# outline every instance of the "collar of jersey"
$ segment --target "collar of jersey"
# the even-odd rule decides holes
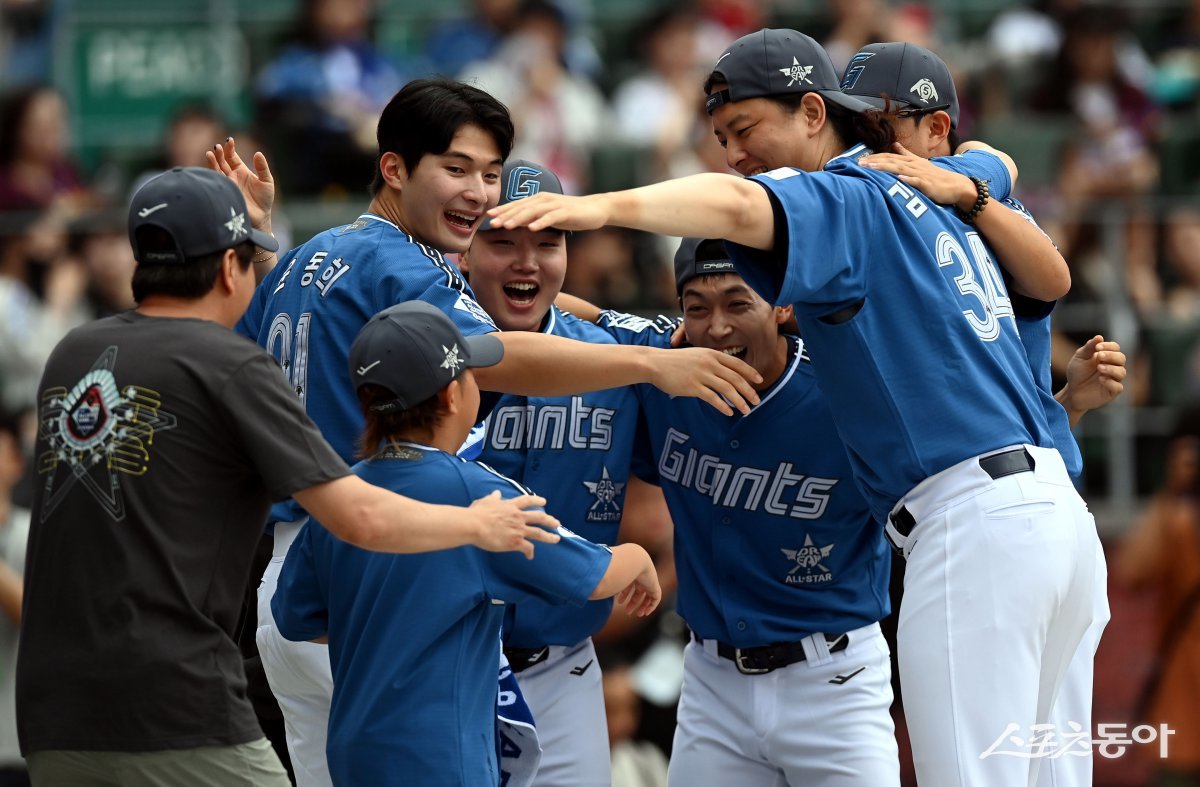
[[[395,223],[376,214],[370,212],[366,212],[360,215],[359,219],[369,219],[383,223],[412,239],[412,235],[403,229]]]
[[[827,169],[835,162],[844,158],[854,159],[864,154],[871,152],[864,143],[858,143],[837,156],[829,160],[823,169]]]
[[[556,326],[558,309],[552,304],[549,311],[549,315],[544,328],[541,332],[545,334],[553,334]]]
[[[751,411],[752,414],[763,408],[780,390],[786,386],[801,362],[807,362],[807,356],[804,351],[803,341],[797,337],[785,335],[785,339],[788,344],[788,350],[790,357],[788,365],[784,372],[767,393]],[[791,352],[794,345],[795,353]]]
[[[441,449],[414,441],[408,440],[401,440],[399,441],[391,441],[390,445],[402,446],[414,448],[426,451],[437,452],[441,452]]]

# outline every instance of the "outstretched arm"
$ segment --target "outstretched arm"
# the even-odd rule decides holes
[[[1103,407],[1118,397],[1123,391],[1123,381],[1127,373],[1125,356],[1117,342],[1104,340],[1103,336],[1096,335],[1075,352],[1067,367],[1067,383],[1055,394],[1055,398],[1066,410],[1073,428],[1087,411]]]
[[[621,226],[659,234],[683,237],[716,237],[761,250],[772,249],[775,237],[773,212],[767,191],[757,183],[732,175],[706,173],[666,181],[635,189],[578,197],[542,193],[490,209],[494,224],[509,229],[526,226],[536,231],[550,227],[574,230],[596,229],[608,225]]]
[[[541,396],[561,396],[640,383],[650,383],[673,396],[688,396],[702,399],[726,415],[731,415],[734,408],[745,414],[760,400],[752,385],[761,383],[761,376],[752,367],[736,358],[705,348],[669,350],[637,346],[605,345],[582,342],[551,335],[524,331],[495,333],[505,348],[503,360],[495,366],[474,369],[480,388],[497,392]]]
[[[561,536],[551,531],[560,522],[542,510],[528,510],[546,505],[543,498],[528,495],[502,500],[499,491],[475,501],[469,508],[423,503],[372,485],[353,475],[303,489],[293,494],[296,501],[340,539],[365,549],[396,553],[417,553],[473,545],[489,551],[521,551],[528,559],[533,557],[533,541],[556,543]]]
[[[1048,303],[1061,298],[1070,289],[1070,273],[1066,261],[1049,237],[1032,222],[1010,207],[990,202],[975,220],[975,225],[996,254],[998,263],[1012,276],[1016,292]],[[863,160],[864,166],[892,173],[939,204],[952,205],[964,212],[969,212],[977,199],[977,187],[967,176],[942,168],[897,144],[895,153],[871,155]],[[979,149],[995,154],[1008,165],[1013,161],[1010,157],[982,143],[964,143],[958,150]],[[1015,183],[1015,164],[1010,169]]]
[[[272,211],[275,198],[275,184],[264,153],[256,152],[253,157],[254,170],[250,169],[237,153],[234,137],[228,137],[223,144],[217,144],[205,154],[209,168],[223,174],[235,183],[245,198],[251,224],[256,229],[272,235]],[[277,253],[259,249],[254,258],[256,280],[260,282],[278,261]]]

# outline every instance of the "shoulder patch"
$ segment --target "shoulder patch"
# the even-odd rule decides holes
[[[354,222],[336,230],[334,234],[345,234],[362,230],[368,226],[370,222],[363,218],[359,218]]]
[[[763,174],[763,176],[776,181],[781,181],[795,176],[800,174],[799,170],[789,167],[781,167]]]

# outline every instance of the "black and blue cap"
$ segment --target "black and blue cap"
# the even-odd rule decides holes
[[[503,357],[503,344],[492,334],[464,337],[452,320],[442,311],[424,301],[412,300],[390,307],[371,318],[359,332],[349,351],[349,371],[355,389],[367,384],[380,386],[393,394],[393,399],[373,405],[372,410],[381,413],[399,412],[428,400],[459,376],[464,369],[496,365]]]
[[[719,106],[752,98],[815,92],[828,101],[855,112],[864,112],[875,108],[839,90],[839,78],[826,51],[811,37],[791,29],[764,29],[740,38],[730,45],[714,64],[711,79],[726,86],[709,94],[705,106],[709,115]]]
[[[718,239],[684,238],[675,254],[674,265],[677,295],[681,296],[686,282],[699,276],[713,274],[737,273],[723,241]]]
[[[135,259],[144,264],[184,263],[189,259],[229,249],[249,240],[264,250],[277,251],[278,243],[273,236],[255,229],[250,225],[244,197],[236,185],[222,174],[202,167],[177,167],[148,180],[133,196],[128,213],[128,228]],[[139,248],[137,230],[151,225],[166,232],[174,242],[174,250],[157,249],[147,252]]]
[[[541,192],[557,194],[564,194],[561,182],[557,175],[547,167],[527,160],[517,159],[507,161],[503,168],[501,178],[501,195],[498,205],[503,205]],[[485,215],[478,231],[487,231],[492,229],[490,216]]]
[[[954,83],[947,66],[943,60],[931,51],[915,44],[903,42],[874,43],[864,47],[850,61],[841,82],[841,91],[878,109],[931,111],[944,110],[949,115],[952,127],[957,127],[959,119],[959,104]]]

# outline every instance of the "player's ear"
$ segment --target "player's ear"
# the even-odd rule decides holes
[[[239,262],[237,257],[237,253],[233,248],[225,249],[218,274],[217,280],[213,285],[221,288],[225,294],[231,294],[236,291]]]
[[[465,276],[469,274],[469,261],[470,247],[465,251],[464,251],[458,255],[459,262],[458,263],[458,267],[461,273]]]
[[[941,144],[948,136],[951,130],[950,116],[945,111],[937,110],[926,117],[926,125],[927,133],[929,138],[928,142],[930,151],[937,150]]]
[[[438,393],[438,397],[441,411],[447,415],[457,415],[463,406],[463,394],[461,382],[457,378],[453,380]]]
[[[794,324],[794,310],[792,305],[774,307],[774,317],[777,325],[786,327],[790,324]]]
[[[815,135],[824,127],[827,116],[824,100],[816,93],[808,93],[803,96],[800,111],[802,119],[809,131],[810,135]]]
[[[386,185],[398,190],[402,189],[409,177],[409,173],[402,157],[394,152],[386,152],[381,155],[379,163],[381,175]]]

